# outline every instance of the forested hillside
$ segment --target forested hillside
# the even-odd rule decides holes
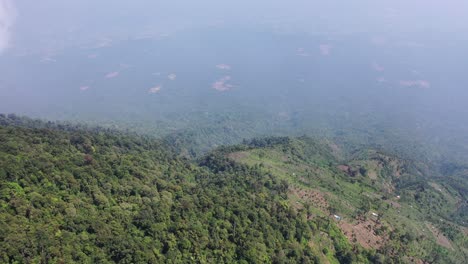
[[[376,150],[364,149],[349,155],[333,142],[305,137],[296,139],[279,137],[250,140],[236,146],[220,147],[195,161],[186,159],[171,142],[105,129],[54,123],[1,115],[0,120],[0,249],[0,262],[5,263],[405,263],[410,262],[465,263],[467,251],[466,227],[448,220],[451,216],[460,223],[466,220],[466,189],[461,184],[458,189],[434,178],[425,178],[424,164],[403,160]],[[465,184],[464,177],[454,177]]]
[[[222,157],[208,157],[200,166],[175,157],[158,141],[98,129],[90,130],[74,127],[14,120],[3,117],[0,133],[0,232],[1,263],[185,263],[189,262],[206,263],[319,263],[321,258],[335,262],[356,260],[366,262],[373,257],[369,252],[351,246],[334,223],[325,217],[311,221],[288,204],[288,183],[257,168],[233,163]],[[313,236],[325,236],[329,243],[327,247],[319,248],[309,246]],[[22,126],[11,125],[21,122]]]

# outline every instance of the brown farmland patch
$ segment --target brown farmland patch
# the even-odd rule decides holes
[[[426,225],[433,234],[436,239],[437,244],[450,249],[454,249],[453,248],[451,244],[450,241],[439,229],[432,225],[428,223]]]
[[[309,203],[315,208],[317,208],[324,212],[328,212],[328,207],[329,205],[325,196],[325,194],[317,190],[309,189],[306,190],[292,186],[291,186],[289,190],[290,195],[296,196],[297,197],[305,203]]]
[[[375,234],[377,229],[381,228],[381,224],[371,220],[361,221],[356,222],[358,223],[353,224],[343,220],[339,222],[339,225],[346,237],[353,243],[357,243],[365,248],[370,249],[378,249],[382,247],[386,239],[386,233],[379,235]]]

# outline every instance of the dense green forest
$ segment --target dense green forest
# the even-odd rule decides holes
[[[159,139],[101,128],[33,120],[13,115],[0,115],[0,244],[0,262],[7,263],[405,263],[421,261],[432,263],[467,263],[466,213],[467,202],[466,175],[461,165],[444,168],[448,176],[438,178],[429,172],[433,170],[432,164],[402,159],[375,149],[348,150],[324,139],[278,137],[247,140],[238,145],[218,148],[194,159],[180,152],[186,139],[176,137]],[[364,235],[353,228],[362,226],[373,234],[368,242],[363,240]]]
[[[273,262],[277,263],[318,262],[317,256],[308,245],[310,237],[327,231],[332,242],[329,258],[344,260],[371,258],[367,253],[352,248],[329,219],[319,218],[313,221],[308,221],[287,204],[288,184],[255,168],[228,162],[225,158],[209,156],[200,166],[176,157],[157,141],[110,131],[86,130],[77,127],[46,124],[23,126],[5,125],[5,118],[0,131],[0,147],[1,207],[0,212],[1,260],[7,263],[149,263],[181,263],[185,262],[212,263],[258,263]]]

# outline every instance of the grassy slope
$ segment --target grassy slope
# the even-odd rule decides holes
[[[233,160],[251,166],[260,166],[266,171],[290,183],[289,197],[291,204],[299,208],[309,208],[311,215],[322,216],[340,215],[343,219],[339,224],[351,241],[385,254],[404,254],[406,260],[419,259],[457,263],[464,263],[467,259],[467,236],[449,234],[455,230],[460,231],[464,228],[448,221],[447,217],[452,213],[464,198],[448,186],[436,184],[434,179],[421,188],[419,187],[425,180],[422,175],[424,169],[410,162],[372,150],[361,151],[345,159],[333,144],[321,143],[305,138],[284,143],[261,147],[256,147],[227,154]],[[403,185],[412,175],[419,177],[418,188]],[[377,213],[380,217],[374,217],[371,213]],[[345,164],[349,167],[337,167]]]

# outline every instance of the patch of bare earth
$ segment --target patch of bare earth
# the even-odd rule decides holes
[[[438,184],[433,182],[429,182],[430,187],[431,186],[436,190],[440,192],[444,192],[443,191],[442,187]]]
[[[350,166],[344,165],[338,165],[337,168],[343,172],[348,173],[346,174],[350,173]]]
[[[248,153],[246,152],[233,152],[228,154],[228,158],[238,162],[247,157],[248,155]]]
[[[468,236],[468,228],[463,226],[461,226],[461,228],[465,236]]]
[[[372,170],[368,171],[368,177],[373,180],[376,180],[378,176],[376,171]]]
[[[393,169],[394,173],[394,174],[398,179],[402,174],[402,169],[401,169],[399,164],[397,160],[393,160],[389,163],[390,165]]]
[[[401,204],[395,201],[387,200],[387,202],[392,206],[390,207],[395,208],[397,209],[401,208]]]
[[[391,182],[387,181],[382,185],[383,189],[384,190],[388,193],[393,193],[395,191],[395,187]]]
[[[328,144],[331,150],[334,157],[339,157],[343,156],[343,152],[339,146],[336,144],[334,143],[330,143]]]
[[[357,223],[349,223],[345,220],[341,220],[338,225],[342,230],[346,237],[353,243],[357,243],[365,248],[370,249],[377,249],[381,248],[386,240],[386,234],[381,235],[377,235],[376,232],[377,229],[381,228],[381,224],[380,224],[375,221],[371,220],[367,220],[363,221],[359,219]]]
[[[428,223],[427,222],[427,226],[429,229],[433,234],[436,239],[436,242],[440,245],[447,248],[452,249],[454,249],[453,248],[449,240],[439,229],[432,225]]]
[[[303,189],[295,187],[290,187],[289,192],[290,195],[298,197],[301,200],[305,203],[309,203],[313,205],[313,207],[317,208],[324,212],[327,212],[329,204],[328,203],[323,193],[317,190],[308,189],[308,190]]]
[[[421,264],[427,264],[430,262],[426,262],[420,259],[414,257],[410,257],[409,259],[410,263]]]

